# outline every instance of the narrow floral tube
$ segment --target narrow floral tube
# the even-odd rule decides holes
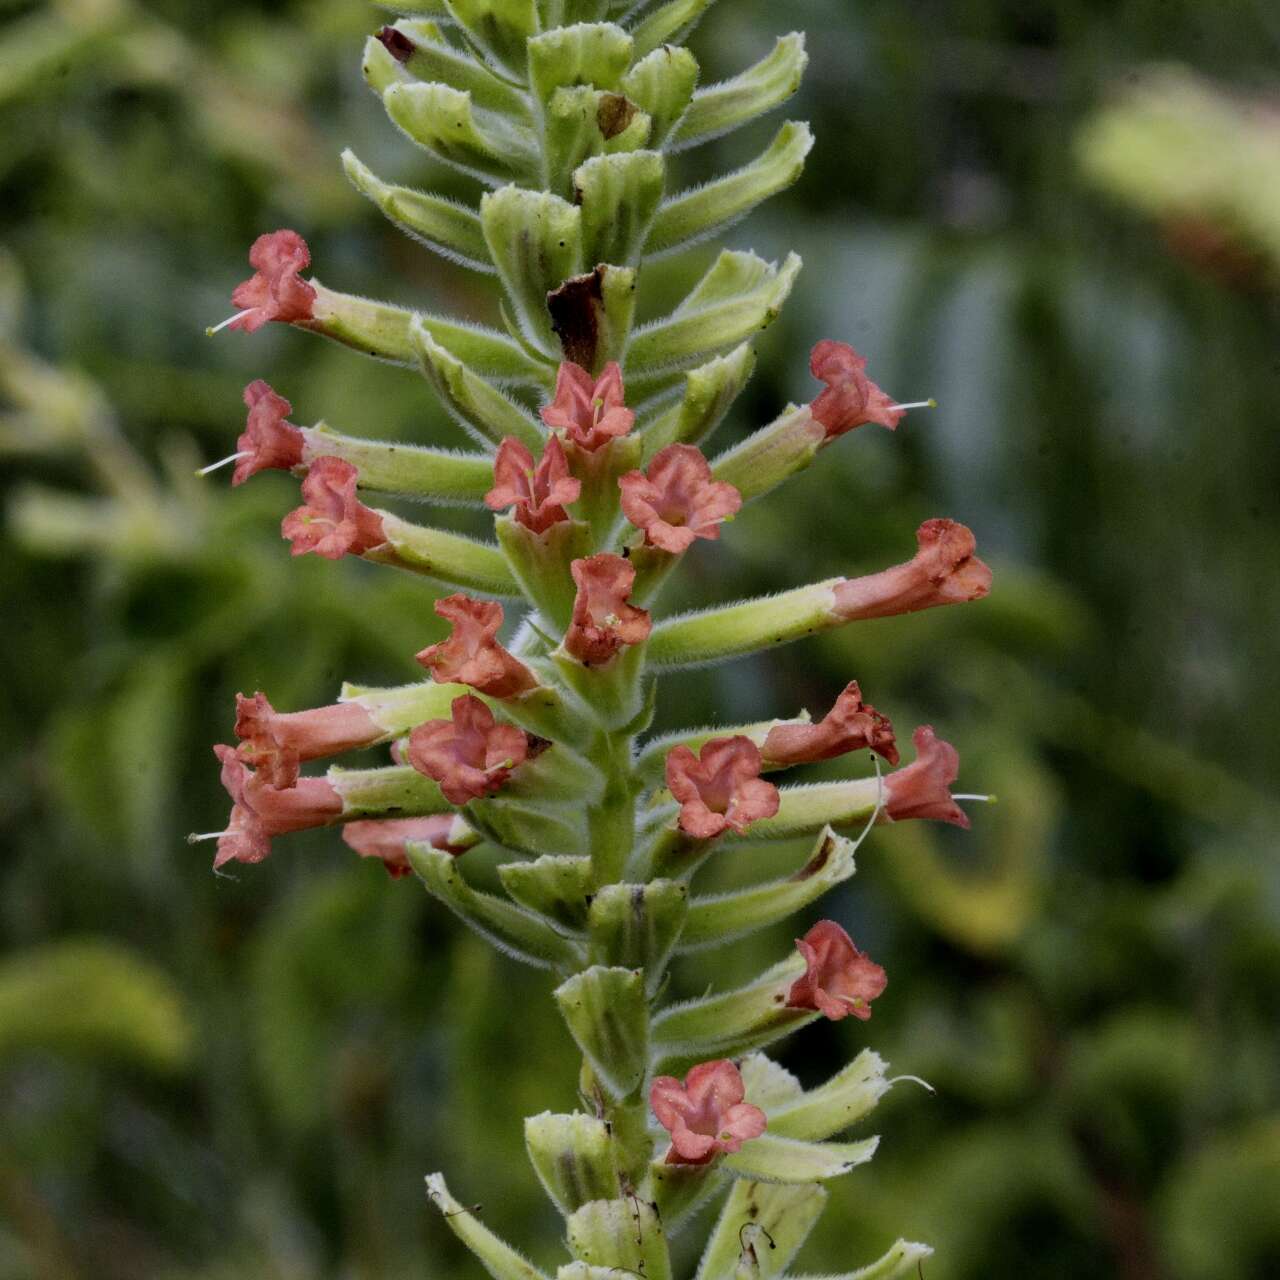
[[[457,815],[446,813],[413,818],[361,820],[345,824],[341,834],[345,843],[362,857],[380,859],[391,877],[397,880],[412,873],[407,851],[408,843],[423,843],[458,857],[476,843],[477,837],[469,831]]]
[[[677,616],[655,625],[646,658],[654,666],[684,667],[719,661],[768,648],[853,621],[913,612],[939,606],[980,600],[990,592],[991,571],[974,553],[974,536],[966,526],[947,519],[932,519],[917,530],[917,553],[909,562],[860,578],[835,578],[782,593]]]
[[[326,778],[299,778],[291,788],[277,788],[264,778],[260,778],[239,759],[237,749],[221,744],[213,749],[221,765],[221,781],[232,800],[232,808],[226,829],[218,835],[214,868],[219,868],[231,861],[257,863],[269,856],[273,836],[330,824],[340,818],[344,808],[342,798]]]
[[[290,713],[278,713],[262,691],[249,698],[237,693],[235,732],[240,741],[236,756],[241,762],[254,768],[257,778],[277,788],[291,787],[297,782],[300,762],[336,755],[383,740],[388,735],[358,702],[346,702]]]
[[[788,723],[775,725],[769,732],[760,751],[768,765],[794,765],[825,760],[865,748],[879,754],[892,765],[896,765],[899,758],[891,722],[874,708],[863,702],[858,682],[853,681],[846,686],[827,715],[818,723]]]

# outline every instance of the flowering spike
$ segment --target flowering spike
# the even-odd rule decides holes
[[[671,1146],[667,1156],[667,1163],[703,1164],[718,1154],[738,1152],[744,1142],[757,1137],[766,1130],[766,1116],[760,1108],[744,1102],[745,1090],[739,1070],[731,1061],[720,1059],[699,1064],[690,1069],[683,1083],[671,1076],[656,1077],[650,1088],[650,1103],[659,1122],[671,1134]]]
[[[759,777],[762,764],[760,751],[749,738],[740,736],[708,740],[698,757],[686,746],[674,747],[666,759],[666,783],[672,794],[681,805],[679,825],[685,833],[698,839],[710,839],[730,829],[741,836],[756,819],[773,817],[779,808],[779,792],[773,784]]]
[[[790,987],[786,1003],[789,1008],[817,1010],[834,1022],[852,1014],[863,1021],[871,1017],[870,1002],[883,992],[888,982],[884,970],[859,950],[842,927],[832,920],[822,920],[795,944],[806,962],[806,973]]]
[[[644,532],[646,543],[674,554],[681,554],[698,538],[713,540],[719,538],[719,524],[737,513],[743,501],[734,485],[713,480],[707,460],[696,446],[672,443],[656,455],[645,472],[631,471],[619,479],[622,510],[629,520]]]
[[[241,762],[254,768],[258,779],[276,788],[290,788],[297,782],[299,761],[328,757],[371,744],[385,738],[385,732],[358,702],[344,702],[294,713],[277,713],[264,693],[258,692],[251,698],[237,693],[235,732],[240,741],[236,754]]]
[[[597,379],[578,364],[566,361],[560,364],[553,401],[541,410],[541,418],[548,427],[565,432],[569,442],[586,451],[594,451],[610,440],[629,433],[636,415],[625,407],[623,379],[619,365],[611,360]]]
[[[290,402],[276,393],[267,382],[258,379],[245,386],[243,397],[249,411],[245,429],[237,441],[237,463],[232,478],[232,487],[238,486],[260,471],[268,469],[289,470],[303,462],[304,440],[302,430],[284,420],[292,409]]]
[[[640,643],[647,639],[651,629],[650,613],[626,603],[635,581],[635,569],[622,557],[606,553],[572,561],[571,570],[577,589],[571,623],[564,640],[565,650],[585,665],[592,666],[604,664],[614,657],[623,647]]]
[[[324,456],[314,461],[302,483],[303,504],[284,518],[281,525],[282,536],[292,542],[292,554],[296,556],[310,552],[335,561],[347,554],[361,555],[387,541],[382,518],[378,513],[360,503],[356,497],[357,471],[354,466],[336,457]]]
[[[325,825],[336,820],[343,812],[343,800],[328,780],[319,778],[299,778],[291,788],[279,789],[250,771],[239,758],[237,748],[218,744],[213,750],[221,764],[221,783],[232,798],[233,806],[226,830],[217,834],[217,851],[213,865],[216,870],[230,861],[257,863],[269,856],[273,836]]]
[[[899,758],[891,722],[872,707],[863,702],[858,683],[854,681],[846,685],[828,714],[818,724],[780,724],[770,729],[762,748],[762,756],[771,765],[794,765],[833,758],[866,747],[879,754],[892,765],[896,765]]]
[[[513,725],[498,723],[486,705],[473,695],[465,695],[452,701],[452,719],[429,721],[416,727],[410,736],[407,757],[416,770],[439,783],[444,796],[456,806],[495,793],[508,781],[512,770],[524,762],[529,752],[528,736]]]
[[[297,233],[287,228],[258,236],[250,250],[248,258],[256,273],[233,290],[232,301],[239,312],[210,332],[226,327],[253,333],[272,320],[291,323],[312,318],[316,294],[314,286],[299,278],[299,273],[311,264],[310,252],[305,240]]]
[[[527,692],[538,686],[531,671],[497,641],[496,636],[504,618],[504,609],[496,602],[475,600],[463,594],[456,594],[435,602],[434,611],[452,624],[452,633],[447,640],[422,650],[416,660],[430,671],[438,682],[464,684],[495,698],[510,698]]]
[[[465,827],[453,813],[411,818],[362,820],[346,824],[341,833],[345,843],[362,857],[380,859],[393,880],[404,877],[412,873],[406,846],[409,842],[426,844],[455,856],[462,854],[476,841],[474,835],[468,839]],[[462,834],[456,830],[460,824],[464,828]],[[463,840],[457,842],[460,833]]]
[[[551,525],[569,519],[565,506],[576,501],[581,493],[581,483],[570,475],[568,461],[561,442],[555,436],[548,440],[536,468],[530,451],[518,440],[508,437],[501,442],[494,463],[494,485],[485,496],[485,503],[492,510],[497,511],[514,506],[516,520],[534,533],[544,533]]]
[[[973,533],[964,525],[942,517],[922,522],[917,531],[918,551],[911,561],[871,575],[841,581],[835,585],[834,615],[845,621],[891,616],[947,604],[975,601],[988,595],[992,576],[989,567],[975,555],[976,542]]]
[[[913,763],[891,773],[884,780],[886,818],[894,821],[915,818],[938,820],[968,829],[970,821],[948,790],[959,773],[959,754],[952,745],[938,738],[931,726],[921,726],[914,731],[913,738],[917,758]]]
[[[817,379],[826,383],[828,388],[811,402],[812,416],[826,428],[828,440],[868,423],[875,423],[893,430],[898,425],[905,411],[864,374],[867,360],[846,343],[825,339],[813,346],[810,359],[810,372]]]

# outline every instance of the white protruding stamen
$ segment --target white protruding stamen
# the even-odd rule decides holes
[[[889,411],[904,411],[922,408],[928,408],[932,409],[938,407],[937,401],[931,398],[924,401],[893,404],[889,406]]]
[[[229,464],[244,458],[252,456],[252,451],[239,451],[218,461],[208,465],[196,471],[195,474],[202,477]]]
[[[953,794],[952,799],[956,801],[969,801],[989,803],[995,802],[996,798],[992,795],[972,794]]]
[[[936,1094],[937,1090],[926,1081],[919,1077],[914,1075],[904,1074],[888,1080],[886,1083],[891,1086],[902,1081],[907,1081],[915,1083],[926,1089],[930,1094]]]
[[[215,335],[223,329],[230,325],[243,316],[249,313],[246,311],[239,311],[215,326],[207,327],[205,331],[207,337],[211,337]]]
[[[187,844],[193,844],[210,840],[219,839],[230,832],[225,831],[210,833],[191,833],[187,835],[186,840]]]

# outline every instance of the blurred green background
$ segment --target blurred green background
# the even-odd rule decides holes
[[[813,120],[819,141],[801,184],[730,234],[734,246],[801,251],[808,266],[725,435],[742,434],[811,391],[805,355],[821,335],[853,341],[893,395],[941,401],[892,435],[867,427],[697,553],[670,603],[706,602],[905,559],[918,519],[945,514],[972,525],[998,584],[984,605],[867,624],[664,686],[661,725],[819,711],[851,677],[905,732],[925,718],[962,748],[964,789],[998,793],[966,834],[908,823],[867,840],[858,876],[825,904],[891,975],[872,1022],[812,1027],[783,1058],[808,1083],[868,1045],[938,1090],[897,1086],[874,1117],[881,1155],[842,1182],[800,1268],[850,1271],[902,1235],[935,1243],[927,1280],[1003,1277],[1240,1280],[1280,1275],[1280,735],[1274,642],[1280,618],[1280,13],[1266,0],[816,0],[796,6],[724,0],[690,41],[708,79],[734,73],[793,25],[810,34],[811,73],[789,116]],[[442,632],[424,585],[363,564],[291,561],[276,528],[297,484],[273,473],[236,492],[192,469],[232,450],[244,382],[263,375],[295,403],[294,419],[366,434],[458,443],[421,380],[281,327],[207,340],[260,230],[297,227],[328,285],[486,319],[495,310],[487,281],[441,263],[398,234],[345,185],[336,156],[348,144],[381,175],[469,194],[411,153],[359,79],[360,41],[382,18],[357,0],[200,4],[190,0],[0,0],[0,449],[4,457],[0,931],[0,1280],[469,1277],[479,1272],[426,1206],[421,1175],[440,1168],[496,1229],[551,1264],[559,1227],[521,1155],[520,1117],[573,1105],[571,1051],[540,976],[495,956],[408,882],[357,861],[333,833],[281,840],[270,862],[218,879],[183,834],[220,827],[227,810],[208,745],[230,736],[234,691],[263,688],[282,710],[330,701],[342,679],[389,684],[419,675],[411,655]],[[788,928],[682,964],[686,991],[751,975],[791,946]],[[769,138],[771,124],[680,160],[684,181],[745,159]],[[718,859],[709,878],[766,874],[777,854]],[[657,294],[691,277],[705,251],[653,270]]]

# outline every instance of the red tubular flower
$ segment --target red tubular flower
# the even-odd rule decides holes
[[[357,469],[348,462],[332,456],[323,456],[313,462],[301,486],[304,503],[284,518],[281,525],[282,536],[292,542],[292,555],[314,552],[327,559],[336,560],[347,554],[360,555],[387,541],[381,518],[377,512],[363,505],[356,497]]]
[[[407,854],[406,843],[424,843],[456,856],[466,851],[464,846],[452,845],[447,841],[455,819],[453,813],[414,818],[364,820],[345,824],[341,833],[345,843],[363,857],[380,858],[393,880],[409,875],[412,870]]]
[[[894,401],[865,375],[866,360],[847,344],[825,338],[813,347],[810,359],[810,372],[817,379],[827,384],[827,389],[812,401],[810,408],[814,418],[826,429],[828,441],[866,423],[876,423],[892,430],[898,425],[905,411],[894,407]]]
[[[704,1164],[720,1153],[736,1153],[745,1141],[760,1136],[766,1129],[766,1115],[760,1108],[744,1102],[745,1088],[739,1069],[729,1060],[721,1059],[698,1064],[691,1069],[683,1082],[668,1076],[654,1078],[650,1091],[650,1104],[659,1122],[671,1134],[671,1145],[666,1158],[667,1163]]]
[[[504,608],[497,602],[475,600],[463,594],[456,594],[435,602],[435,612],[452,623],[453,629],[449,639],[418,652],[417,661],[430,670],[434,679],[442,683],[462,683],[496,698],[514,697],[538,686],[532,672],[497,641],[496,636],[504,618]]]
[[[221,783],[234,801],[227,829],[219,834],[214,864],[215,870],[230,861],[257,863],[269,856],[271,839],[276,835],[326,825],[341,815],[344,804],[336,791],[325,778],[299,778],[291,788],[279,789],[250,771],[238,757],[237,749],[227,745],[217,745],[213,751],[221,763]]]
[[[762,750],[763,758],[774,765],[794,765],[833,758],[866,747],[879,754],[892,765],[897,765],[899,757],[891,722],[862,700],[858,683],[854,680],[846,686],[827,715],[817,724],[787,724],[774,726],[767,735]]]
[[[441,790],[450,803],[457,805],[495,793],[506,783],[512,770],[526,760],[529,748],[527,735],[513,725],[497,723],[491,711],[482,701],[471,695],[464,695],[451,702],[452,719],[428,721],[416,727],[410,736],[407,756],[413,767],[440,784]]]
[[[374,743],[387,735],[360,704],[353,702],[334,704],[293,713],[278,714],[263,693],[257,691],[251,698],[237,693],[235,733],[241,742],[235,753],[241,762],[254,768],[257,780],[279,789],[293,787],[297,781],[300,762],[339,754]]]
[[[835,587],[835,614],[845,620],[859,620],[908,613],[937,606],[979,600],[989,593],[992,575],[988,566],[974,554],[976,543],[973,533],[964,525],[948,519],[937,518],[925,521],[917,530],[918,553],[909,562],[863,577],[842,580]]]
[[[570,475],[567,458],[560,440],[555,437],[550,438],[535,469],[531,452],[519,441],[509,437],[502,441],[494,462],[494,486],[485,496],[485,504],[494,512],[514,505],[516,520],[535,533],[543,534],[552,524],[569,519],[564,506],[577,500],[581,490],[581,482]]]
[[[612,439],[628,434],[634,422],[635,414],[625,407],[623,378],[617,362],[609,362],[598,379],[593,379],[590,373],[579,365],[565,361],[559,367],[553,401],[541,410],[541,418],[549,427],[566,432],[570,442],[586,451],[594,451]]]
[[[719,538],[719,524],[736,513],[742,505],[741,495],[733,484],[713,480],[708,462],[697,448],[684,444],[671,444],[655,455],[646,472],[635,470],[620,477],[621,508],[631,523],[644,530],[647,543],[674,554],[683,553],[697,537],[712,540]]]
[[[807,964],[806,973],[791,986],[786,1002],[787,1007],[817,1010],[833,1021],[851,1015],[866,1021],[871,1015],[870,1002],[885,991],[887,979],[884,969],[859,951],[843,928],[833,921],[825,920],[815,925],[796,945]]]
[[[677,746],[667,754],[665,767],[666,785],[680,805],[679,826],[686,834],[701,839],[712,839],[728,829],[742,835],[755,820],[774,816],[779,808],[779,793],[773,784],[759,777],[762,761],[759,749],[745,736],[708,740],[698,757],[686,746]]]
[[[232,486],[238,486],[260,471],[267,469],[289,470],[303,462],[303,436],[300,429],[284,420],[292,410],[290,402],[279,395],[264,380],[254,380],[244,389],[243,398],[249,410],[245,429],[236,442],[238,458],[232,477]]]
[[[887,775],[884,780],[885,798],[884,814],[891,821],[915,818],[937,820],[966,828],[970,826],[969,818],[951,796],[949,787],[956,780],[959,770],[959,754],[952,745],[938,738],[931,726],[920,726],[912,735],[917,758],[914,762]]]
[[[283,229],[257,237],[249,253],[249,262],[256,269],[253,276],[235,287],[231,301],[240,311],[229,323],[228,327],[251,333],[273,320],[290,323],[311,318],[316,292],[312,285],[300,279],[298,273],[310,266],[311,256],[305,240],[295,231]]]
[[[621,556],[604,553],[572,561],[571,572],[577,588],[571,622],[564,639],[564,648],[586,666],[607,663],[623,646],[637,644],[647,639],[652,626],[649,613],[626,603],[635,581],[635,568]]]

